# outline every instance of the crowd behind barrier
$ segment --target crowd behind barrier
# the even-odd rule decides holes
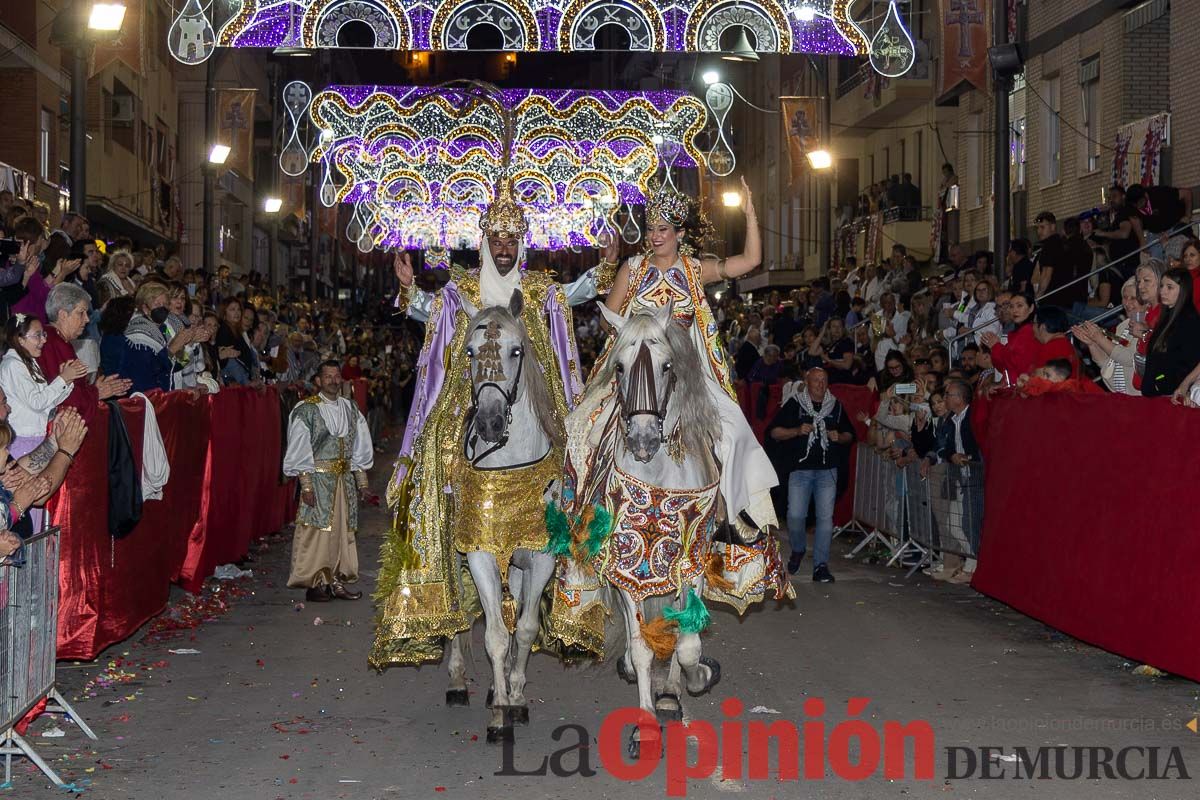
[[[131,534],[116,540],[108,532],[107,446],[110,406],[99,410],[63,488],[50,507],[53,521],[63,529],[61,559],[58,658],[90,660],[109,645],[127,638],[166,606],[172,581],[195,593],[220,564],[236,562],[249,553],[252,540],[281,529],[295,514],[295,486],[281,480],[282,426],[295,395],[283,400],[280,387],[260,389],[232,387],[200,399],[187,392],[150,393],[172,472],[162,499],[145,501],[141,520]],[[125,400],[118,404],[140,469],[145,409],[142,399]]]
[[[853,557],[872,542],[878,542],[889,549],[888,566],[910,553],[918,555],[912,562],[908,574],[930,565],[935,552],[973,558],[978,556],[984,504],[984,471],[982,463],[976,462],[961,466],[950,463],[934,464],[923,476],[918,461],[901,467],[872,448],[858,445],[853,491],[851,521],[841,526],[840,532],[854,530],[865,536],[847,557]]]

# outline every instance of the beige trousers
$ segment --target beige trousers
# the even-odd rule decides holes
[[[355,532],[347,529],[347,502],[343,481],[337,481],[330,528],[326,530],[298,523],[295,528],[290,575],[288,579],[288,586],[292,588],[308,588],[340,582],[353,584],[358,578],[358,557],[356,547]]]

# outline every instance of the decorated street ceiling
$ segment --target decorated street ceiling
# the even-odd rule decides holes
[[[850,15],[851,0],[233,0],[205,5],[199,0],[187,0],[167,36],[171,53],[183,63],[199,63],[210,55],[213,47],[320,48],[363,47],[391,50],[445,51],[495,49],[507,51],[587,51],[607,49],[659,52],[718,52],[729,47],[731,39],[744,32],[754,49],[763,53],[808,53],[853,56],[869,55],[872,42]],[[490,28],[487,39],[480,39],[481,28]],[[620,29],[614,38],[606,35],[613,29]]]
[[[364,250],[373,247],[476,247],[480,239],[478,219],[502,173],[502,112],[495,104],[470,102],[464,93],[440,87],[334,86],[305,102],[307,87],[297,83],[285,88],[285,101],[296,120],[306,111],[318,144],[307,151],[295,135],[281,153],[280,164],[286,174],[300,174],[310,160],[321,165],[320,197],[327,206],[341,201],[355,204],[355,218],[348,233]],[[705,122],[705,110],[699,99],[680,92],[620,92],[561,90],[502,90],[499,100],[515,122],[511,162],[508,172],[531,220],[527,246],[552,249],[594,245],[600,233],[618,233],[633,242],[641,235],[632,221],[632,206],[643,202],[648,182],[660,168],[694,168],[702,156],[693,143]]]

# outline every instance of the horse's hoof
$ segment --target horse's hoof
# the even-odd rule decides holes
[[[636,674],[628,671],[625,665],[624,658],[622,657],[617,660],[616,665],[617,674],[622,679],[628,683],[635,684],[637,681]]]
[[[671,722],[682,722],[683,718],[683,713],[681,704],[678,696],[672,693],[664,693],[657,696],[655,700],[655,712],[657,720],[660,725],[665,725]],[[663,706],[664,701],[667,705]]]
[[[510,721],[514,724],[529,725],[529,710],[527,705],[524,706],[511,706],[507,711]]]
[[[490,709],[493,707],[494,693],[494,688],[489,688],[486,698],[485,704],[486,708]]]
[[[505,742],[512,742],[514,739],[512,725],[506,725],[501,727],[494,727],[488,726],[486,734],[486,742],[490,744]]]
[[[627,746],[627,753],[631,761],[638,761],[641,757],[641,752],[654,753],[657,749],[661,758],[662,744],[661,728],[650,738],[643,741],[638,738],[639,727],[635,727],[631,732],[630,739]]]
[[[699,659],[700,664],[707,665],[710,669],[710,675],[704,686],[698,691],[692,691],[689,687],[688,692],[693,696],[699,696],[708,693],[719,683],[721,676],[721,668],[719,662],[710,657],[701,655]]]
[[[446,705],[451,707],[458,706],[469,706],[469,700],[468,691],[465,689],[455,689],[447,690],[446,695]]]

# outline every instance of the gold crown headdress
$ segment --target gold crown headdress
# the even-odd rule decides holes
[[[515,199],[511,179],[505,177],[500,180],[494,201],[488,206],[480,217],[479,224],[485,236],[497,236],[503,238],[523,238],[529,228],[525,213]]]
[[[691,207],[691,202],[689,198],[668,184],[661,183],[656,179],[652,179],[649,184],[645,216],[648,224],[655,220],[664,220],[676,227],[683,227],[689,218]]]

